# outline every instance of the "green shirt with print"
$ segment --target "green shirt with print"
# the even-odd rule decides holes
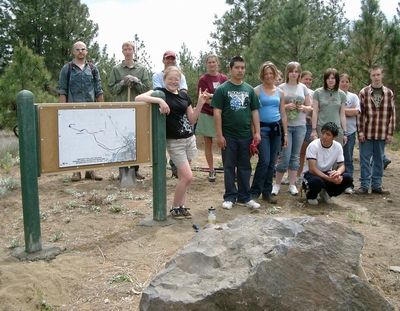
[[[259,99],[252,86],[245,82],[239,85],[236,85],[229,81],[227,81],[217,88],[213,96],[211,107],[219,109],[222,111],[222,132],[224,136],[235,138],[246,138],[252,136],[251,123],[252,111],[260,108],[261,106]]]

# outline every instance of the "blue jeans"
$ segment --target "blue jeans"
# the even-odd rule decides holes
[[[250,144],[252,143],[253,137],[243,138],[234,138],[225,136],[226,144],[226,148],[221,150],[224,170],[224,182],[225,188],[224,201],[229,201],[233,203],[237,202],[241,203],[245,203],[251,200],[250,189],[250,180],[252,169],[250,159]],[[235,172],[237,177],[237,183],[238,187],[236,189],[235,180]]]
[[[348,140],[346,144],[346,145],[343,146],[343,151],[345,162],[344,161],[345,167],[345,172],[348,173],[352,178],[354,173],[353,154],[356,138],[356,134],[355,132],[347,136]],[[352,184],[350,188],[354,188],[354,184]]]
[[[250,192],[253,198],[258,198],[261,193],[265,196],[271,196],[274,171],[274,166],[276,157],[279,149],[282,143],[282,136],[276,136],[275,131],[267,131],[261,131],[261,141],[258,146],[259,153],[258,157],[259,157],[253,179]]]
[[[385,140],[373,140],[365,139],[365,142],[359,142],[360,164],[360,177],[359,179],[362,187],[366,189],[376,189],[382,186],[383,169],[384,165],[383,160],[385,145]]]
[[[306,128],[305,124],[300,126],[288,126],[288,146],[280,151],[277,166],[275,170],[282,173],[286,172],[288,168],[294,171],[298,171],[300,167],[300,153],[303,142],[305,137],[306,132]]]

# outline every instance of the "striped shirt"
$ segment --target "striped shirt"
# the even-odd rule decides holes
[[[376,100],[373,94],[373,87],[370,85],[361,90],[359,94],[361,112],[358,116],[357,121],[358,133],[363,133],[366,139],[375,140],[385,140],[388,136],[392,137],[395,131],[396,117],[395,105],[393,92],[385,86],[382,86],[382,97],[379,104]]]

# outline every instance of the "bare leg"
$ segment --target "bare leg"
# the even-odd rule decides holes
[[[303,142],[300,153],[300,166],[299,170],[297,174],[297,177],[300,177],[303,171],[304,165],[305,160],[306,150],[309,144],[309,142]]]
[[[189,185],[193,178],[193,176],[189,162],[185,162],[184,164],[177,166],[178,170],[178,181],[175,190],[173,205],[173,206],[177,207],[178,206],[183,206],[185,203],[186,196]]]
[[[276,176],[275,183],[279,185],[281,184],[283,177],[284,173],[282,172],[280,172],[276,171]]]
[[[289,185],[295,185],[298,171],[290,170],[288,170],[289,180]]]
[[[204,136],[205,150],[205,155],[208,166],[211,172],[212,171],[214,170],[213,155],[213,149],[212,151],[213,143],[213,138]]]

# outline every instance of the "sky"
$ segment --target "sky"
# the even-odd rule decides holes
[[[146,51],[150,57],[155,72],[163,69],[162,57],[165,51],[171,50],[178,54],[182,49],[182,44],[185,43],[192,56],[198,57],[200,51],[206,52],[211,51],[207,41],[211,40],[210,33],[217,29],[213,24],[215,13],[220,17],[231,8],[222,0],[203,0],[199,1],[187,0],[80,0],[88,6],[91,20],[99,25],[99,35],[96,39],[102,49],[107,43],[107,51],[110,57],[114,54],[117,60],[123,60],[122,49],[122,43],[134,39],[134,35],[138,34],[139,39],[144,43]],[[360,13],[360,1],[354,0],[344,0],[346,17],[351,20],[357,19]],[[385,13],[389,20],[395,15],[398,1],[392,0],[380,0],[381,10]]]

